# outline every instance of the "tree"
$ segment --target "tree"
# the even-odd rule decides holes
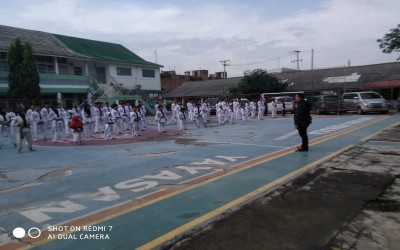
[[[23,43],[23,45],[21,41],[18,37],[13,44],[12,42],[7,54],[7,62],[9,70],[8,79],[9,88],[8,92],[8,96],[12,99],[28,99],[31,101],[40,97],[40,87],[39,85],[40,79],[34,59],[31,46],[28,41]]]
[[[400,24],[398,24],[396,28],[390,30],[390,33],[386,33],[382,39],[378,39],[377,42],[381,43],[379,45],[380,49],[382,49],[383,53],[392,53],[393,51],[398,52],[400,51]],[[396,60],[400,60],[400,56],[399,58]]]
[[[272,75],[267,74],[267,71],[260,69],[256,69],[252,71],[245,71],[245,75],[239,84],[237,88],[230,88],[230,92],[234,94],[254,94],[258,96],[260,93],[271,92],[280,92],[286,89],[287,85],[286,83],[282,83],[278,78]]]

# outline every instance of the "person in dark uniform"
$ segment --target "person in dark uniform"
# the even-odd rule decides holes
[[[302,140],[302,142],[301,146],[296,149],[296,151],[308,151],[309,148],[308,143],[308,139],[307,130],[308,126],[312,123],[312,119],[310,113],[311,108],[311,104],[307,101],[305,99],[305,95],[302,93],[300,93],[295,96],[296,107],[294,117],[294,124],[296,129],[297,129]]]

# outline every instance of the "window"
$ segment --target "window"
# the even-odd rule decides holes
[[[68,74],[68,66],[66,65],[58,65],[59,73],[60,74]]]
[[[7,58],[7,53],[5,52],[0,52],[0,71],[8,71],[7,61],[6,56]]]
[[[55,73],[54,65],[50,64],[43,63],[39,63],[38,65],[38,69],[39,73]]]
[[[155,78],[155,70],[142,69],[142,77]]]
[[[382,99],[383,97],[376,93],[372,93],[372,92],[370,93],[360,93],[362,99]]]
[[[357,97],[357,94],[345,94],[343,97],[343,99],[351,99],[351,100],[355,98],[353,97]]]
[[[34,57],[37,62],[50,63],[54,64],[54,58],[49,56],[34,56]]]
[[[58,57],[57,60],[59,64],[67,64],[67,58],[62,58]]]
[[[132,72],[131,68],[116,67],[118,68],[116,68],[117,70],[117,75],[122,76],[132,76]]]
[[[82,75],[82,67],[74,67],[74,75]]]

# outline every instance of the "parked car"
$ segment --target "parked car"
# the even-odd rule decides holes
[[[220,98],[209,98],[210,110],[210,115],[216,115],[216,104],[219,102]]]
[[[378,93],[371,91],[366,91],[364,92],[351,92],[342,94],[342,99],[344,103],[346,110],[350,111],[354,111],[359,114],[373,112],[388,113],[388,106],[386,100]]]
[[[246,105],[250,105],[250,101],[248,99],[242,98],[239,100],[240,106],[247,104],[246,103],[248,104]]]
[[[294,101],[293,97],[289,96],[278,96],[270,99],[267,105],[268,107],[268,112],[270,113],[272,109],[272,99],[276,99],[275,100],[277,104],[277,111],[279,114],[282,110],[282,102],[286,103],[285,104],[285,109],[287,113],[292,112],[293,112],[293,105]]]
[[[338,97],[340,96],[334,95],[319,95],[312,97],[308,100],[312,105],[312,112],[314,112],[318,115],[328,113],[334,112],[338,114],[339,114],[346,111],[345,107],[344,107],[342,99]]]

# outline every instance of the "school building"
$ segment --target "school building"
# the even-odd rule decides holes
[[[22,42],[27,41],[31,44],[39,73],[42,98],[41,102],[61,102],[67,106],[74,102],[81,103],[85,101],[90,103],[96,101],[106,101],[111,102],[127,100],[139,100],[147,102],[152,102],[157,99],[161,91],[160,71],[161,65],[146,61],[120,44],[92,40],[61,35],[0,25],[0,106],[8,105],[12,100],[7,100],[8,83],[7,79],[8,71],[6,59],[8,49],[11,43],[20,38]]]

